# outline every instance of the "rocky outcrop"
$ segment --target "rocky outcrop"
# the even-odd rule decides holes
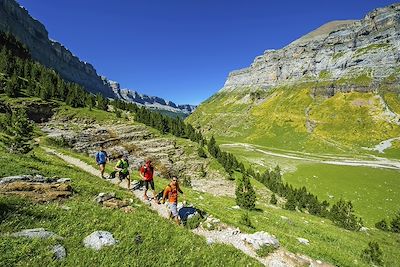
[[[56,70],[61,76],[67,80],[75,82],[84,86],[89,91],[95,93],[99,92],[108,97],[114,97],[112,90],[107,86],[97,74],[93,66],[87,62],[83,62],[60,43],[49,39],[47,30],[44,25],[30,16],[27,10],[19,6],[17,2],[13,0],[2,0],[0,3],[0,31],[10,32],[18,38],[23,43],[27,46],[33,58],[48,67]]]
[[[113,91],[117,98],[124,100],[128,102],[133,103],[155,109],[167,110],[176,113],[181,113],[189,115],[195,110],[196,106],[194,105],[176,105],[174,102],[165,100],[165,99],[155,96],[150,96],[143,94],[141,94],[134,90],[128,89],[121,89],[119,83],[114,81],[109,80],[102,76],[103,81],[108,84]]]
[[[36,202],[45,202],[62,199],[69,198],[72,194],[72,188],[70,184],[71,180],[68,178],[47,178],[39,175],[35,176],[27,175],[22,175],[18,176],[15,176],[0,178],[0,195],[15,195],[21,197],[26,197]]]
[[[250,67],[231,72],[222,90],[227,91],[242,87],[254,87],[267,89],[274,86],[312,80],[323,81],[336,81],[342,78],[365,75],[366,79],[370,78],[372,83],[388,76],[397,71],[400,65],[400,4],[394,4],[387,7],[377,9],[369,13],[361,20],[339,21],[331,22],[302,37],[283,48],[278,50],[266,50],[263,55],[257,56]],[[359,86],[349,89],[353,84],[351,79],[345,81],[343,85],[335,90],[348,90],[359,89],[363,91],[373,91],[373,86]],[[332,94],[336,92],[328,86],[325,91],[333,90]]]

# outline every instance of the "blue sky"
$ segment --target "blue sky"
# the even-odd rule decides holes
[[[91,63],[101,75],[120,82],[121,87],[133,89],[145,94],[162,97],[178,104],[198,104],[222,88],[229,71],[249,66],[255,57],[267,49],[278,49],[329,21],[345,19],[361,19],[372,9],[388,5],[397,1],[336,0],[332,1],[313,0],[307,1],[273,1],[249,0],[245,1],[189,0],[146,0],[141,1],[129,0],[36,0],[17,0],[20,4],[26,8],[32,16],[42,22],[48,30],[50,37],[62,43],[82,60]]]

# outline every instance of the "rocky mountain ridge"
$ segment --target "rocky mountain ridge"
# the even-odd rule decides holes
[[[131,103],[133,103],[155,109],[159,109],[166,110],[177,113],[190,114],[195,110],[196,106],[194,105],[178,105],[171,101],[166,100],[162,98],[155,96],[149,96],[130,89],[122,89],[119,83],[115,81],[108,80],[104,77],[102,77],[105,82],[109,84],[110,88],[111,88],[118,99],[121,99]]]
[[[34,60],[38,61],[47,67],[54,69],[65,79],[69,81],[75,82],[85,87],[89,92],[96,93],[100,93],[106,97],[119,99],[156,109],[166,110],[171,112],[189,114],[193,111],[195,107],[191,105],[177,105],[174,103],[158,97],[151,97],[126,89],[119,90],[119,83],[107,80],[104,76],[98,76],[95,68],[89,63],[82,61],[64,46],[60,43],[54,40],[49,39],[49,35],[44,25],[39,21],[31,17],[27,10],[19,5],[15,0],[0,0],[0,31],[9,32],[18,38],[23,43],[27,46]],[[118,89],[114,88],[118,83]]]
[[[374,80],[379,80],[399,71],[400,61],[400,4],[397,3],[383,8],[376,9],[366,15],[364,19],[359,20],[333,21],[298,39],[281,49],[277,50],[266,50],[263,55],[256,57],[250,67],[231,72],[222,90],[231,90],[241,87],[256,87],[265,89],[284,84],[293,83],[303,80],[337,80],[344,77],[355,77],[359,75],[365,75]],[[368,87],[366,91],[372,91]]]

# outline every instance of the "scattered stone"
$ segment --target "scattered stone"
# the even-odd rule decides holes
[[[300,243],[305,245],[309,245],[309,240],[302,238],[297,238],[297,239]]]
[[[359,231],[362,232],[366,232],[370,229],[366,227],[365,227],[361,227]]]
[[[134,239],[135,244],[139,244],[143,243],[143,239],[141,235],[140,234],[136,234],[135,238]]]
[[[215,242],[212,238],[208,238],[206,239],[207,245],[211,245],[215,243]]]
[[[62,245],[58,244],[54,246],[53,246],[52,250],[54,254],[54,258],[58,260],[61,260],[65,258],[67,254],[66,255],[66,250]]]
[[[57,183],[62,183],[71,182],[71,179],[69,178],[61,178],[57,180]]]
[[[239,209],[241,208],[237,205],[233,206],[232,205],[232,209]]]
[[[114,192],[110,193],[106,193],[102,192],[98,194],[98,195],[95,199],[96,202],[99,203],[103,203],[103,202],[108,200],[112,198],[115,198],[115,194]]]
[[[284,220],[290,220],[288,218],[284,216],[280,216],[281,219]]]
[[[280,260],[278,259],[274,259],[270,261],[269,260],[268,266],[271,267],[287,267],[288,265]]]
[[[71,208],[67,206],[63,205],[62,204],[61,209],[68,211],[72,209]]]
[[[50,231],[48,231],[43,228],[36,228],[34,229],[30,229],[22,230],[22,231],[11,234],[11,236],[18,237],[37,238],[43,239],[54,238],[61,239],[63,238]]]
[[[126,207],[121,208],[122,211],[126,213],[130,213],[134,211],[134,208],[130,206],[126,206]]]
[[[90,248],[95,250],[99,250],[103,248],[105,246],[110,246],[115,245],[118,241],[114,239],[112,234],[110,232],[104,231],[95,231],[84,239],[83,242],[85,247]]]
[[[279,246],[279,242],[275,237],[271,235],[266,232],[257,232],[253,234],[243,234],[242,239],[244,241],[249,244],[256,250],[260,249],[263,246],[272,246],[276,248],[280,247]]]

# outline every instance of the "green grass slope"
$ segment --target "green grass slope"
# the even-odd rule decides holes
[[[134,213],[127,214],[117,210],[111,210],[100,207],[93,199],[100,192],[116,192],[121,198],[132,198],[131,194],[117,187],[70,166],[54,156],[48,155],[42,149],[38,148],[32,153],[24,156],[11,155],[0,149],[0,177],[21,174],[38,173],[48,176],[71,177],[74,191],[73,197],[60,203],[34,204],[27,200],[6,196],[0,196],[0,234],[15,232],[24,229],[42,227],[64,237],[61,242],[67,250],[67,256],[61,264],[65,266],[168,266],[174,265],[181,266],[259,266],[258,262],[241,253],[232,247],[217,244],[210,246],[206,244],[205,239],[197,236],[184,228],[178,227],[162,218],[135,200],[136,206]],[[61,241],[51,240],[33,240],[3,236],[0,240],[0,260],[1,266],[59,266],[60,264],[53,259],[50,250],[51,246]],[[98,252],[84,248],[82,242],[84,238],[95,230],[101,230],[110,231],[119,242],[116,246],[103,249]],[[138,233],[143,237],[143,243],[137,245],[133,240]],[[62,210],[61,205],[69,206],[70,210]]]
[[[372,147],[384,140],[400,136],[400,126],[393,121],[387,113],[387,108],[392,112],[399,112],[400,100],[398,92],[381,91],[381,94],[352,92],[344,93],[337,93],[330,98],[313,93],[331,84],[324,82],[305,82],[292,86],[278,87],[265,91],[254,88],[238,88],[232,91],[221,91],[200,105],[192,115],[187,118],[187,122],[201,129],[207,136],[214,135],[219,141],[242,142],[284,149],[309,152],[342,153],[346,152],[359,153],[365,151],[361,147]],[[363,84],[365,79],[361,76],[353,79],[353,83]],[[341,82],[346,83],[350,80],[336,81],[338,87]]]

